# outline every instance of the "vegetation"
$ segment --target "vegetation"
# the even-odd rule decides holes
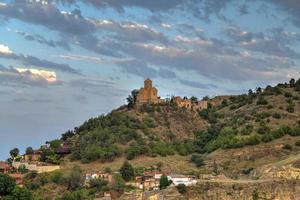
[[[31,200],[33,199],[32,194],[28,189],[17,186],[15,180],[7,175],[3,174],[0,173],[0,200],[2,196],[4,200]]]
[[[163,175],[162,177],[161,175],[160,182],[160,187],[159,185],[160,189],[166,189],[170,184],[171,186],[172,182],[171,180],[168,180],[168,177]]]
[[[127,161],[126,160],[123,164],[123,165],[120,170],[120,173],[122,177],[125,181],[129,181],[133,179],[134,177],[134,169],[131,164]]]
[[[186,185],[182,184],[178,184],[180,185],[176,186],[177,189],[180,194],[185,194],[187,192],[187,188]]]

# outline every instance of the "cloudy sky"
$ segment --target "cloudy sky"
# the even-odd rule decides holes
[[[207,95],[212,96],[224,94],[237,94],[245,92],[250,88],[287,81],[292,77],[299,78],[300,58],[300,0],[255,0],[251,1],[235,0],[81,0],[0,0],[0,159],[6,159],[9,149],[16,147],[23,149],[28,146],[37,147],[46,141],[57,138],[64,131],[78,125],[87,119],[107,112],[125,103],[126,96],[132,89],[141,87],[144,78],[149,77],[153,79],[162,97],[174,95],[194,95],[200,98]]]

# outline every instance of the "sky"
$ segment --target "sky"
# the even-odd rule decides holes
[[[158,89],[160,97],[169,97],[173,95],[200,97],[244,93],[259,86],[274,85],[280,82],[287,82],[290,78],[300,78],[300,4],[298,0],[167,0],[0,0],[0,160],[7,159],[10,149],[17,147],[22,151],[29,146],[36,148],[48,141],[59,138],[62,133],[79,125],[89,118],[104,114],[126,103],[126,98],[131,90],[141,87],[145,78],[151,78]]]

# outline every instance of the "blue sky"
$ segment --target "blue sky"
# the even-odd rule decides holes
[[[85,120],[108,112],[124,104],[127,96],[131,90],[141,86],[145,78],[152,78],[162,97],[174,95],[203,97],[227,94],[238,94],[259,86],[265,86],[287,81],[291,78],[299,78],[300,56],[300,5],[298,0],[256,0],[252,1],[234,0],[138,0],[0,0],[0,153],[0,159],[6,159],[11,148],[17,147],[22,150],[29,146],[38,147],[46,141],[57,138],[65,131],[79,125]]]

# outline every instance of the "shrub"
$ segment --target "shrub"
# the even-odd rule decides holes
[[[286,98],[291,98],[293,96],[292,93],[288,92],[285,92],[284,95]]]
[[[295,146],[299,146],[300,148],[300,140],[296,142],[295,141]]]
[[[285,144],[283,147],[283,149],[290,150],[292,150],[293,147],[289,144]]]
[[[196,155],[192,155],[191,159],[191,163],[192,161],[197,167],[201,167],[205,165],[204,162],[204,161],[201,155],[195,154]]]
[[[14,179],[9,176],[5,174],[1,174],[0,172],[0,196],[3,196],[11,194],[11,193],[14,189],[16,187],[16,183]]]
[[[281,114],[279,113],[275,113],[271,116],[276,119],[280,119],[281,118]]]
[[[263,124],[260,125],[257,129],[257,133],[261,134],[261,135],[269,133],[271,129],[263,123]]]
[[[187,188],[186,185],[182,184],[178,184],[180,185],[176,186],[177,189],[180,194],[185,194],[187,192]]]
[[[294,107],[295,105],[293,103],[289,103],[286,108],[287,111],[291,113],[295,112],[294,111]]]
[[[268,102],[264,97],[260,95],[258,98],[257,102],[255,103],[258,105],[267,105],[268,103]]]

